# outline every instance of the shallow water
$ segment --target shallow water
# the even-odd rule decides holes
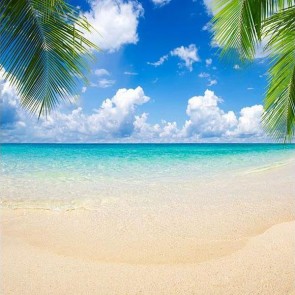
[[[217,178],[262,171],[285,164],[295,156],[295,145],[261,144],[2,144],[1,149],[1,171],[0,188],[2,206],[11,206],[11,200],[17,206],[23,206],[24,201],[32,201],[35,207],[37,201],[42,201],[42,208],[45,201],[55,208],[76,204],[82,201],[84,205],[95,200],[100,204],[117,202],[118,199],[126,199],[139,202],[149,199],[156,200],[165,197],[172,199],[180,196],[184,198],[195,190],[198,183],[211,182]]]

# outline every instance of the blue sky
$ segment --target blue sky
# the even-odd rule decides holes
[[[220,48],[213,41],[209,22],[212,17],[211,0],[144,0],[140,1],[106,0],[83,1],[71,0],[72,4],[78,7],[100,34],[93,33],[87,37],[102,48],[102,52],[95,52],[97,59],[91,66],[89,77],[90,84],[82,88],[80,96],[74,105],[63,105],[48,118],[40,120],[30,117],[19,107],[17,94],[2,78],[0,86],[0,100],[2,112],[1,121],[2,141],[7,142],[194,142],[216,142],[263,141],[267,140],[261,127],[260,119],[266,82],[267,61],[260,52],[252,64],[243,65],[237,60],[231,62],[219,59]]]

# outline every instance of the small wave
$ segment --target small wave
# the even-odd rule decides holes
[[[46,200],[12,199],[2,199],[0,202],[0,209],[11,209],[15,210],[22,209],[37,210],[60,211],[86,210],[91,211],[96,210],[100,207],[102,202],[99,200],[84,200],[80,199],[72,200],[58,200],[54,199]]]
[[[274,169],[281,167],[286,166],[291,162],[289,161],[285,161],[283,162],[276,162],[272,164],[251,169],[252,170],[248,170],[244,173],[246,174],[257,173],[266,171]]]

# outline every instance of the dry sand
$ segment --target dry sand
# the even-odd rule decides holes
[[[185,186],[179,190],[187,195],[172,199],[164,194],[160,202],[135,202],[124,200],[106,204],[94,210],[79,209],[68,211],[57,211],[40,209],[4,208],[1,213],[1,294],[31,295],[54,294],[97,294],[101,295],[166,294],[244,294],[276,294],[280,295],[295,294],[295,249],[294,166],[294,162],[287,165],[263,171],[254,171],[229,178],[216,180],[208,184],[199,184],[190,190]]]

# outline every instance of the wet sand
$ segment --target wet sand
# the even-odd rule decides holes
[[[1,210],[1,294],[111,294],[248,294],[295,294],[295,212],[294,161],[284,166],[275,167],[271,169],[259,170],[224,178],[220,177],[212,182],[195,185],[186,184],[178,190],[184,194],[175,199],[164,193],[161,200],[144,201],[128,199],[117,200],[103,203],[94,210],[83,208],[57,211],[39,208],[15,208],[7,206]]]

